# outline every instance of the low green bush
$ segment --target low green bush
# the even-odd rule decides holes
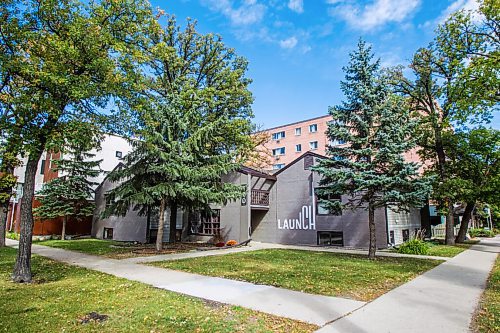
[[[7,232],[6,234],[6,238],[8,238],[14,240],[19,240],[19,234],[14,232]]]
[[[427,243],[422,240],[416,239],[412,239],[400,245],[397,249],[397,253],[407,254],[424,255],[428,254],[430,247]]]
[[[469,230],[469,234],[472,238],[477,237],[494,237],[495,235],[495,233],[493,231],[485,229],[479,228],[473,228]]]

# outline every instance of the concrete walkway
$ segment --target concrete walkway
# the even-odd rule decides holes
[[[31,252],[51,259],[73,265],[144,283],[155,287],[209,300],[240,306],[258,311],[322,326],[331,321],[341,317],[364,305],[364,302],[340,298],[308,294],[279,288],[220,278],[211,277],[148,266],[112,259],[38,245],[33,245]],[[17,247],[17,241],[7,240],[7,245]]]
[[[483,240],[477,245],[407,283],[387,293],[350,314],[320,329],[317,333],[359,333],[368,332],[372,333],[403,332],[428,332],[451,333],[468,332],[472,315],[476,308],[488,277],[500,249],[500,237]]]

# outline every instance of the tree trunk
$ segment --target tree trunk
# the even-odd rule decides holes
[[[65,240],[66,232],[67,216],[64,216],[63,220],[61,236],[61,240]]]
[[[7,226],[8,205],[9,206],[8,200],[6,203],[2,203],[0,207],[0,248],[5,246],[5,241]]]
[[[472,216],[472,213],[475,207],[475,203],[473,202],[468,202],[466,205],[458,234],[455,240],[456,243],[463,243],[465,240],[468,229],[468,226]]]
[[[32,281],[31,266],[31,251],[33,227],[33,220],[32,207],[34,195],[35,182],[35,178],[38,167],[38,163],[43,151],[39,150],[30,154],[26,165],[24,189],[24,194],[21,203],[21,211],[20,215],[21,219],[20,230],[19,247],[16,262],[12,276],[13,281],[20,283],[24,282],[28,283]]]
[[[368,255],[369,259],[375,259],[376,251],[376,229],[374,215],[374,210],[373,206],[369,203],[369,210],[368,208],[369,214],[369,235],[370,239],[369,246],[369,251]]]
[[[447,208],[448,212],[446,216],[445,235],[445,244],[448,245],[453,245],[455,244],[454,225],[454,219],[453,204],[451,200],[447,200]]]
[[[170,205],[170,227],[169,242],[173,244],[174,243],[176,242],[176,236],[177,208],[178,206],[176,202],[172,201]]]
[[[156,251],[160,252],[163,248],[163,235],[164,227],[165,203],[165,199],[161,199],[160,206],[159,218],[157,235],[156,242]]]

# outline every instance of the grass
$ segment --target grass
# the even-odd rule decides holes
[[[474,332],[485,333],[489,333],[500,332],[500,256],[497,256],[496,262],[489,278],[486,289],[483,294],[479,307],[474,316],[472,325]]]
[[[445,245],[429,242],[430,247],[427,255],[432,256],[449,257],[453,257],[470,248],[471,244],[463,243],[465,244],[456,244],[452,246],[450,245]]]
[[[41,245],[84,253],[94,255],[104,256],[110,258],[121,259],[133,257],[175,253],[185,252],[201,246],[200,244],[192,244],[180,243],[173,245],[164,244],[164,251],[159,253],[154,250],[154,245],[135,245],[131,243],[118,242],[109,240],[91,239],[79,239],[75,240],[55,240],[39,241],[35,243]]]
[[[135,282],[92,271],[63,264],[38,256],[33,256],[32,261],[34,276],[34,284],[15,284],[10,281],[10,275],[15,259],[16,251],[11,248],[1,248],[0,253],[0,332],[36,333],[43,332],[222,332],[313,332],[316,326],[236,307],[213,303],[154,288]],[[110,317],[103,323],[91,322],[85,325],[78,321],[93,311]]]
[[[321,252],[294,250],[271,249],[225,255],[172,261],[157,262],[152,264],[161,267],[207,275],[239,280],[285,288],[309,293],[350,298],[365,301],[370,301],[390,290],[412,279],[418,275],[438,265],[440,261],[423,259],[379,257],[375,260],[369,260],[363,256],[349,255]]]

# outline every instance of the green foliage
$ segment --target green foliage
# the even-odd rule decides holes
[[[254,283],[274,286],[308,293],[370,301],[441,263],[440,261],[423,259],[378,257],[374,260],[369,260],[364,256],[312,251],[270,249],[242,253],[153,263],[157,266],[200,274],[247,281]]]
[[[45,184],[41,190],[37,194],[41,206],[35,209],[34,213],[38,218],[49,219],[62,216],[67,217],[73,217],[79,219],[92,215],[96,205],[93,203],[94,189],[98,184],[91,180],[101,173],[99,166],[102,160],[93,160],[94,154],[84,151],[91,148],[94,140],[88,134],[82,137],[82,133],[75,131],[72,138],[67,133],[65,145],[61,150],[62,156],[60,160],[54,161],[56,165],[55,171],[58,171],[58,177]],[[84,123],[77,126],[81,129],[89,128]]]
[[[474,314],[473,320],[471,325],[475,332],[482,333],[489,333],[498,332],[500,325],[500,257],[498,255],[492,271],[488,280],[486,288],[483,294],[477,310]]]
[[[492,230],[488,230],[483,228],[471,228],[469,231],[470,236],[474,238],[477,237],[494,237],[495,235],[495,234]]]
[[[430,247],[425,241],[418,239],[412,239],[398,246],[397,251],[399,253],[405,254],[426,255],[428,254]]]
[[[127,100],[126,107],[133,111],[140,126],[136,129],[135,136],[142,139],[131,141],[134,148],[124,159],[125,166],[110,174],[109,179],[121,184],[110,192],[117,199],[105,214],[126,213],[131,204],[144,212],[150,206],[158,206],[160,201],[184,207],[207,207],[211,203],[223,203],[241,196],[244,190],[241,186],[220,181],[221,176],[237,169],[239,157],[252,143],[249,135],[252,128],[250,121],[252,96],[248,88],[250,80],[245,77],[247,62],[224,45],[220,37],[211,34],[203,35],[196,32],[194,23],[189,20],[185,29],[181,30],[173,17],[168,17],[166,30],[148,34],[148,47],[143,55],[143,91]]]
[[[385,77],[380,71],[379,60],[373,61],[373,55],[369,46],[360,40],[357,50],[350,54],[350,63],[344,70],[346,74],[345,81],[341,82],[341,87],[346,99],[341,105],[329,108],[329,112],[333,119],[328,128],[327,134],[330,141],[342,140],[348,144],[341,146],[328,146],[328,154],[331,158],[319,160],[318,166],[312,168],[322,176],[318,195],[335,194],[347,195],[351,197],[343,206],[353,209],[368,206],[374,209],[384,207],[389,204],[396,210],[401,210],[416,206],[422,206],[430,189],[427,180],[420,178],[418,172],[419,166],[415,163],[406,162],[403,155],[415,147],[414,129],[416,124],[410,116],[406,102],[400,97],[391,93]],[[323,201],[323,204],[331,209],[338,209],[339,201]]]
[[[15,232],[6,232],[6,238],[14,240],[19,240],[19,234]]]

